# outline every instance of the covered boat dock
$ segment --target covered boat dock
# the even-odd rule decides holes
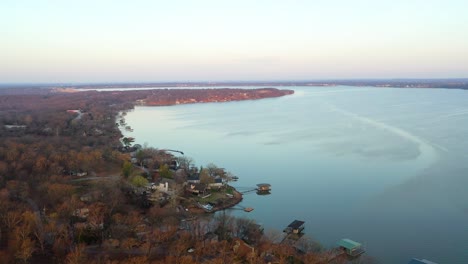
[[[350,239],[341,239],[337,244],[346,254],[352,257],[356,257],[364,253],[365,251],[360,243],[357,242]]]
[[[298,220],[294,220],[293,222],[286,227],[283,231],[284,232],[290,234],[297,234],[301,233],[304,229],[304,223],[306,222]]]

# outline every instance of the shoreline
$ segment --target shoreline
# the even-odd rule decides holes
[[[282,90],[275,88],[240,89],[224,88],[222,89],[195,89],[189,90],[185,89],[175,90],[171,92],[163,89],[164,94],[159,94],[161,97],[156,93],[148,95],[143,99],[135,100],[133,107],[138,106],[150,107],[163,106],[172,106],[182,104],[213,103],[219,103],[239,101],[256,100],[271,98],[275,98],[294,94],[295,90]],[[231,208],[239,204],[243,199],[243,195],[236,188],[229,186],[233,189],[232,197],[226,200],[222,200],[220,205],[213,206],[210,212],[194,204],[187,207],[188,212],[195,214],[213,213],[222,210]],[[116,118],[117,121],[124,120],[121,113],[124,112],[134,110],[129,108],[128,110],[120,111]],[[125,128],[123,126],[118,126],[121,135],[125,137]]]
[[[224,202],[222,206],[214,206],[212,210],[210,211],[209,212],[197,206],[193,205],[187,208],[190,213],[197,214],[211,214],[222,210],[231,208],[239,204],[243,199],[243,195],[234,188],[234,187],[231,186],[234,190],[233,198],[229,199],[229,203],[225,203]]]
[[[218,103],[251,100],[256,100],[280,97],[294,94],[294,90],[290,90],[273,88],[239,89],[240,88],[219,88],[217,89],[188,89],[166,90],[159,90],[158,93],[154,92],[143,99],[135,101],[137,105],[148,106],[168,106],[185,104],[208,103]]]

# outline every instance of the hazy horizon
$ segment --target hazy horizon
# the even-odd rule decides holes
[[[26,85],[30,86],[59,85],[65,86],[84,85],[132,85],[134,84],[149,85],[153,84],[158,85],[162,85],[166,84],[171,85],[191,85],[208,84],[216,86],[230,85],[238,86],[240,84],[277,85],[293,83],[304,83],[309,82],[315,84],[321,83],[328,84],[335,82],[339,84],[349,82],[390,82],[388,83],[396,82],[411,82],[415,83],[422,82],[432,82],[461,81],[463,82],[468,81],[468,78],[457,78],[452,78],[362,78],[332,79],[334,78],[326,79],[300,79],[278,80],[273,79],[267,80],[220,80],[216,81],[210,80],[204,80],[194,81],[190,80],[184,81],[171,80],[165,81],[119,81],[121,82],[113,81],[107,81],[85,82],[87,81],[79,82],[20,82],[22,81],[14,82],[0,82],[0,87],[5,86],[22,86]]]
[[[131,1],[15,1],[7,0],[0,3],[0,29],[2,33],[2,48],[0,52],[0,83],[61,83],[211,81],[299,80],[437,78],[468,78],[468,18],[465,14],[468,4],[463,1],[405,1],[377,2],[368,0],[352,1],[234,1]]]

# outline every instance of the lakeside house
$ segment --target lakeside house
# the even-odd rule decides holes
[[[208,184],[209,188],[218,188],[218,189],[224,186],[225,184],[225,183],[222,178],[218,177],[216,178],[215,178],[213,183],[210,183]]]
[[[63,173],[67,175],[79,177],[83,177],[88,175],[88,172],[81,170],[63,170]]]
[[[156,190],[158,191],[167,193],[169,190],[169,185],[168,181],[163,181],[165,182],[160,182],[159,184],[153,183],[148,184],[147,189]]]
[[[195,183],[197,184],[189,184],[188,188],[187,190],[191,193],[197,195],[204,195],[206,193],[207,185],[205,184],[199,183]]]
[[[341,239],[337,244],[341,250],[342,250],[348,255],[352,257],[355,257],[360,255],[364,253],[365,251],[360,243],[357,242],[350,239]]]
[[[199,173],[197,173],[190,175],[187,179],[187,183],[192,184],[196,184],[200,183],[200,177]]]

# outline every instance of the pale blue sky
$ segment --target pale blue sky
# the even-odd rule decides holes
[[[468,77],[468,1],[444,0],[321,0],[313,1],[209,0],[133,1],[101,0],[0,0],[0,82],[100,82],[129,81],[272,80],[349,78],[430,78]]]

